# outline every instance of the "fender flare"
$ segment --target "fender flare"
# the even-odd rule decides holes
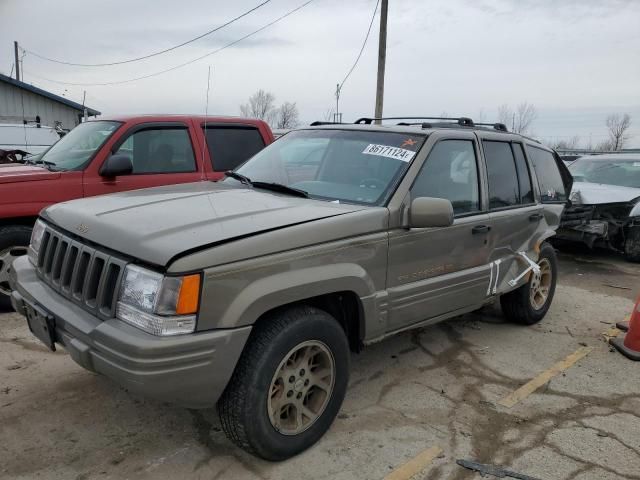
[[[354,292],[359,300],[368,304],[373,302],[366,301],[366,297],[372,298],[375,291],[375,286],[365,270],[360,265],[343,263],[319,266],[278,273],[257,279],[242,290],[229,305],[220,318],[216,323],[216,328],[235,328],[254,324],[263,314],[275,308],[317,296],[340,292]],[[367,307],[363,306],[363,315],[370,315],[372,307]]]

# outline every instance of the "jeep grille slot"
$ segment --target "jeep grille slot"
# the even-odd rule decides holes
[[[115,303],[126,264],[125,260],[91,247],[62,232],[47,225],[39,254],[36,268],[39,277],[53,289],[77,305],[103,319],[113,318],[115,311]]]
[[[75,267],[75,271],[72,278],[72,294],[76,299],[81,300],[82,296],[83,286],[85,282],[86,278],[86,273],[88,265],[90,260],[90,256],[89,252],[84,251],[81,252],[79,261]]]
[[[99,285],[104,269],[104,259],[94,256],[90,267],[87,276],[86,291],[84,297],[88,305],[95,305]]]
[[[53,259],[58,245],[59,237],[55,236],[49,241],[47,250],[45,256],[44,267],[43,269],[46,276],[50,275],[52,269]]]
[[[79,250],[77,246],[72,245],[68,250],[68,254],[66,259],[63,260],[64,264],[62,269],[61,276],[60,284],[63,289],[69,289],[74,268],[73,268],[77,259],[78,252]]]
[[[51,278],[55,282],[59,281],[60,276],[63,262],[68,246],[68,242],[64,240],[59,241],[57,250],[54,255]]]
[[[122,269],[118,264],[110,263],[107,268],[102,290],[99,294],[98,305],[102,313],[106,315],[112,315],[114,311],[117,294],[116,287],[119,285]]]
[[[49,244],[49,241],[51,236],[50,232],[46,231],[45,231],[40,249],[38,256],[38,268],[39,268],[43,267],[45,260],[45,259]]]

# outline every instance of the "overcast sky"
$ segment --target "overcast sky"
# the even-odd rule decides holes
[[[546,141],[579,135],[582,141],[597,143],[606,138],[605,119],[608,113],[627,112],[632,115],[631,146],[640,147],[640,0],[390,0],[384,115],[462,115],[494,121],[500,104],[534,103],[539,113],[531,132]],[[102,86],[64,86],[37,77],[76,83],[99,83],[124,80],[166,69],[202,55],[245,35],[301,4],[306,0],[275,0],[221,31],[170,53],[131,64],[100,68],[71,67],[49,63],[27,53],[23,61],[24,81],[80,102],[86,88],[88,105],[105,113],[204,113],[208,66],[213,67],[209,113],[239,115],[239,106],[259,87],[274,93],[278,102],[297,101],[303,122],[319,119],[335,105],[334,90],[351,66],[361,46],[375,5],[375,0],[319,0],[251,38],[196,63],[156,77],[118,85]],[[91,1],[85,0],[43,1],[0,0],[0,72],[10,74],[13,62],[13,39],[29,50],[68,62],[89,63],[118,61],[164,49],[202,33],[259,4],[263,0],[136,0]],[[378,31],[378,16],[360,63],[343,88],[340,107],[346,121],[374,113]]]

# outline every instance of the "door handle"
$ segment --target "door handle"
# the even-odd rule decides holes
[[[491,230],[491,227],[487,225],[477,225],[472,228],[472,234],[487,233]]]
[[[540,213],[534,213],[529,216],[529,220],[532,221],[532,222],[541,220],[543,217],[544,216]]]

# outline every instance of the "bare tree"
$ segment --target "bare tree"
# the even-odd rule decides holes
[[[612,141],[611,139],[607,139],[600,142],[596,145],[595,150],[597,151],[604,152],[608,152],[614,150],[614,146]]]
[[[295,102],[286,102],[277,109],[276,115],[276,128],[287,129],[298,127],[299,123],[299,113]]]
[[[508,126],[512,124],[513,112],[507,104],[503,104],[498,107],[498,122]]]
[[[516,110],[515,120],[513,130],[515,133],[524,134],[528,133],[530,128],[537,117],[537,111],[534,105],[527,102],[522,102],[524,103],[519,104]]]
[[[248,103],[240,106],[240,110],[243,116],[261,119],[271,123],[273,120],[276,109],[274,105],[275,97],[272,93],[260,89],[249,98]]]
[[[609,139],[611,150],[621,150],[626,142],[629,138],[627,131],[631,124],[631,117],[625,113],[624,115],[614,114],[609,115],[606,119],[606,125],[608,129]]]
[[[570,138],[565,140],[557,140],[554,142],[552,142],[550,146],[555,149],[567,150],[568,149],[577,149],[579,145],[580,141],[580,136],[574,136]]]
[[[537,117],[537,111],[534,105],[527,102],[523,102],[516,107],[515,112],[510,106],[506,104],[501,105],[498,109],[498,121],[506,125],[513,132],[521,134],[525,134],[529,132],[530,128]]]

